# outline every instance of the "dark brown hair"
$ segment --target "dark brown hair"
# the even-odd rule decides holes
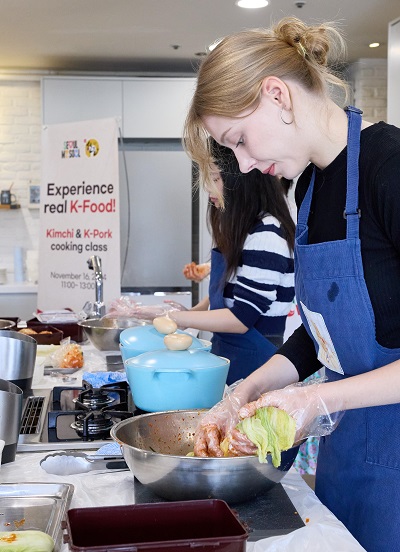
[[[281,224],[284,238],[287,242],[290,250],[294,250],[294,243],[295,225],[288,208],[286,196],[290,181],[283,181],[277,178],[262,173],[256,169],[244,174],[240,172],[238,162],[232,150],[220,145],[211,138],[210,145],[213,158],[220,171],[223,184],[224,209],[217,209],[210,203],[208,207],[208,225],[213,238],[214,244],[224,256],[226,263],[226,270],[225,279],[229,279],[236,271],[241,262],[242,251],[246,238],[257,222],[268,214],[274,216]]]

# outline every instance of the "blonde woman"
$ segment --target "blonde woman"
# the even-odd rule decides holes
[[[310,435],[310,426],[323,408],[331,412],[346,411],[336,430],[321,439],[316,476],[316,493],[369,552],[385,552],[399,549],[400,500],[400,448],[397,436],[397,422],[400,418],[400,206],[400,130],[383,122],[372,124],[364,119],[356,108],[343,109],[338,102],[346,86],[333,70],[344,45],[341,34],[330,24],[310,26],[295,18],[285,18],[271,29],[245,31],[225,38],[204,60],[199,70],[197,86],[187,118],[184,140],[188,153],[205,170],[209,162],[208,135],[235,152],[242,173],[257,169],[263,173],[292,179],[301,173],[296,189],[298,212],[295,249],[295,291],[303,323],[273,357],[241,383],[230,398],[210,412],[196,434],[195,454],[220,456],[219,442],[229,433],[236,453],[252,453],[254,449],[249,441],[239,437],[233,429],[240,417],[250,417],[259,406],[273,405],[283,409],[296,418],[298,439]],[[329,381],[311,388],[291,385],[315,373],[323,364]]]

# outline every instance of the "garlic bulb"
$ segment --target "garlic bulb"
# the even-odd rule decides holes
[[[154,318],[153,323],[153,325],[158,332],[164,334],[170,334],[174,333],[177,329],[177,324],[171,319],[165,316],[161,316],[163,317],[158,317]]]
[[[193,340],[191,336],[187,334],[172,333],[164,337],[164,342],[166,346],[169,350],[175,350],[175,351],[188,349],[191,345]]]

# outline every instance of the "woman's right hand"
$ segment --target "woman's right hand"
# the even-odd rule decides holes
[[[255,454],[256,448],[253,444],[246,436],[235,429],[240,420],[238,414],[240,407],[247,402],[238,398],[240,397],[231,391],[227,396],[208,411],[203,417],[195,432],[194,445],[194,452],[195,456],[206,457],[223,457],[224,453],[221,448],[221,442],[227,437],[229,441],[229,456],[239,456],[245,454]]]
[[[202,281],[205,277],[209,275],[211,269],[209,263],[199,264],[193,263],[186,264],[183,269],[183,273],[186,278],[190,280],[194,281],[198,283]]]

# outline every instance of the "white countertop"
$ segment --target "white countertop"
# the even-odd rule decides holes
[[[306,526],[286,535],[278,536],[247,543],[246,552],[336,552],[340,551],[353,552],[366,552],[351,535],[347,530],[317,498],[314,493],[297,472],[292,468],[282,481],[283,486]],[[28,482],[67,483],[74,485],[74,492],[70,507],[77,508],[133,504],[133,475],[128,471],[91,472],[83,474],[64,476],[49,475],[39,465],[41,459],[49,453],[37,452],[39,453],[19,453],[14,462],[2,466],[0,470],[0,479],[2,483],[21,483]],[[64,544],[61,548],[61,552],[67,552],[68,546]]]

